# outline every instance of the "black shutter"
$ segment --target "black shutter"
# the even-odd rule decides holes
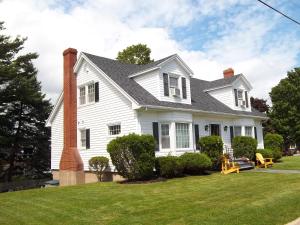
[[[96,82],[95,85],[94,89],[95,87],[95,102],[99,102],[99,82]]]
[[[90,129],[86,129],[86,149],[90,149]]]
[[[199,140],[199,125],[197,124],[194,125],[195,133],[195,137],[196,149],[200,149],[199,142],[198,144]]]
[[[254,127],[254,131],[255,139],[257,139],[257,129],[258,128]]]
[[[164,73],[163,74],[163,78],[164,92],[164,96],[169,96],[169,79],[168,81],[169,77],[168,79],[168,74]]]
[[[247,109],[249,107],[248,98],[248,94],[246,90],[245,92],[245,97],[246,105]]]
[[[156,142],[156,146],[155,151],[159,151],[159,135],[158,122],[154,122],[152,123],[153,131],[153,135]]]
[[[185,100],[187,97],[186,82],[186,78],[182,77],[182,95]]]
[[[235,105],[238,106],[238,96],[237,89],[234,89],[235,101]]]
[[[232,143],[234,136],[234,131],[233,126],[230,126],[230,133],[231,143]]]

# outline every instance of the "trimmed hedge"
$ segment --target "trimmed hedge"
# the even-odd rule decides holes
[[[206,154],[202,153],[185,153],[179,157],[183,165],[185,175],[186,174],[194,175],[197,174],[202,174],[207,170],[211,168],[212,164],[211,160]]]
[[[255,154],[257,147],[257,140],[251,137],[245,136],[238,136],[233,138],[233,143],[232,145],[234,157],[238,158],[241,157],[246,157],[250,159],[250,160],[255,159]]]
[[[155,165],[155,141],[152,135],[145,135],[129,134],[115,139],[109,142],[107,146],[107,151],[109,152],[112,162],[119,174],[126,178],[130,180],[143,180],[152,178],[154,174],[153,170]]]
[[[278,134],[273,134],[269,133],[267,134],[266,134],[264,138],[264,142],[265,148],[271,149],[273,152],[273,157],[275,162],[279,160],[282,156],[282,152],[283,148],[284,140],[282,136]]]
[[[184,175],[183,174],[184,167],[179,157],[173,156],[166,156],[164,157],[158,157],[156,163],[156,169],[157,173],[162,177],[169,178],[179,177]]]
[[[256,153],[261,153],[264,158],[273,158],[273,151],[270,149],[258,149],[257,148]]]
[[[219,136],[205,136],[207,137],[203,137],[199,140],[199,144],[201,151],[201,153],[204,153],[211,159],[212,163],[212,168],[215,170],[219,170],[221,163],[221,159],[223,151],[223,142],[221,137]]]
[[[109,166],[109,159],[107,157],[101,156],[94,156],[96,157],[92,157],[89,161],[89,167],[91,171],[91,172],[95,173],[98,179],[98,181],[102,181],[102,177],[105,169]]]

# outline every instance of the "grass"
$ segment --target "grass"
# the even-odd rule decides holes
[[[260,225],[284,224],[295,219],[300,216],[300,174],[281,174],[243,173],[237,174],[224,175],[216,174],[205,176],[196,176],[169,180],[165,182],[142,184],[97,183],[70,187],[62,187],[32,190],[0,194],[0,225],[27,224],[45,225],[50,224],[78,225],[83,224],[131,224],[153,224],[157,225],[164,224],[178,225],[183,224],[251,224]]]
[[[272,169],[276,169],[291,170],[300,170],[300,156],[286,156],[288,157],[283,157],[281,162],[275,163]]]

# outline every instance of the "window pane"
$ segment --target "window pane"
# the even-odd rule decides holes
[[[162,147],[163,149],[170,148],[170,143],[169,128],[169,124],[161,124],[161,139]]]
[[[234,136],[236,137],[237,136],[241,136],[241,126],[234,126]]]
[[[189,148],[189,124],[183,123],[176,123],[176,148]]]
[[[81,147],[84,147],[85,149],[86,145],[86,130],[82,130],[80,131],[81,139]]]
[[[79,98],[80,102],[80,105],[85,104],[85,87],[80,87],[80,96],[79,94],[80,98],[79,96],[80,100]]]
[[[245,136],[248,136],[252,137],[252,127],[250,126],[246,126],[245,129]]]
[[[113,126],[109,126],[109,135],[116,135],[121,133],[121,125],[111,125]]]
[[[95,98],[95,89],[94,84],[90,84],[89,86],[88,84],[88,102],[94,102]]]
[[[170,87],[178,87],[178,78],[172,77],[170,77]]]
[[[239,99],[243,99],[243,91],[239,90],[238,93],[238,97]]]
[[[218,124],[210,124],[210,127],[211,135],[220,136],[220,125]]]

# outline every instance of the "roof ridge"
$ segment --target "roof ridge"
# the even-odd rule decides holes
[[[243,74],[241,73],[239,74],[237,74],[229,78],[223,78],[225,77],[214,80],[208,82],[211,82],[219,81],[223,80],[235,78],[235,79]]]

